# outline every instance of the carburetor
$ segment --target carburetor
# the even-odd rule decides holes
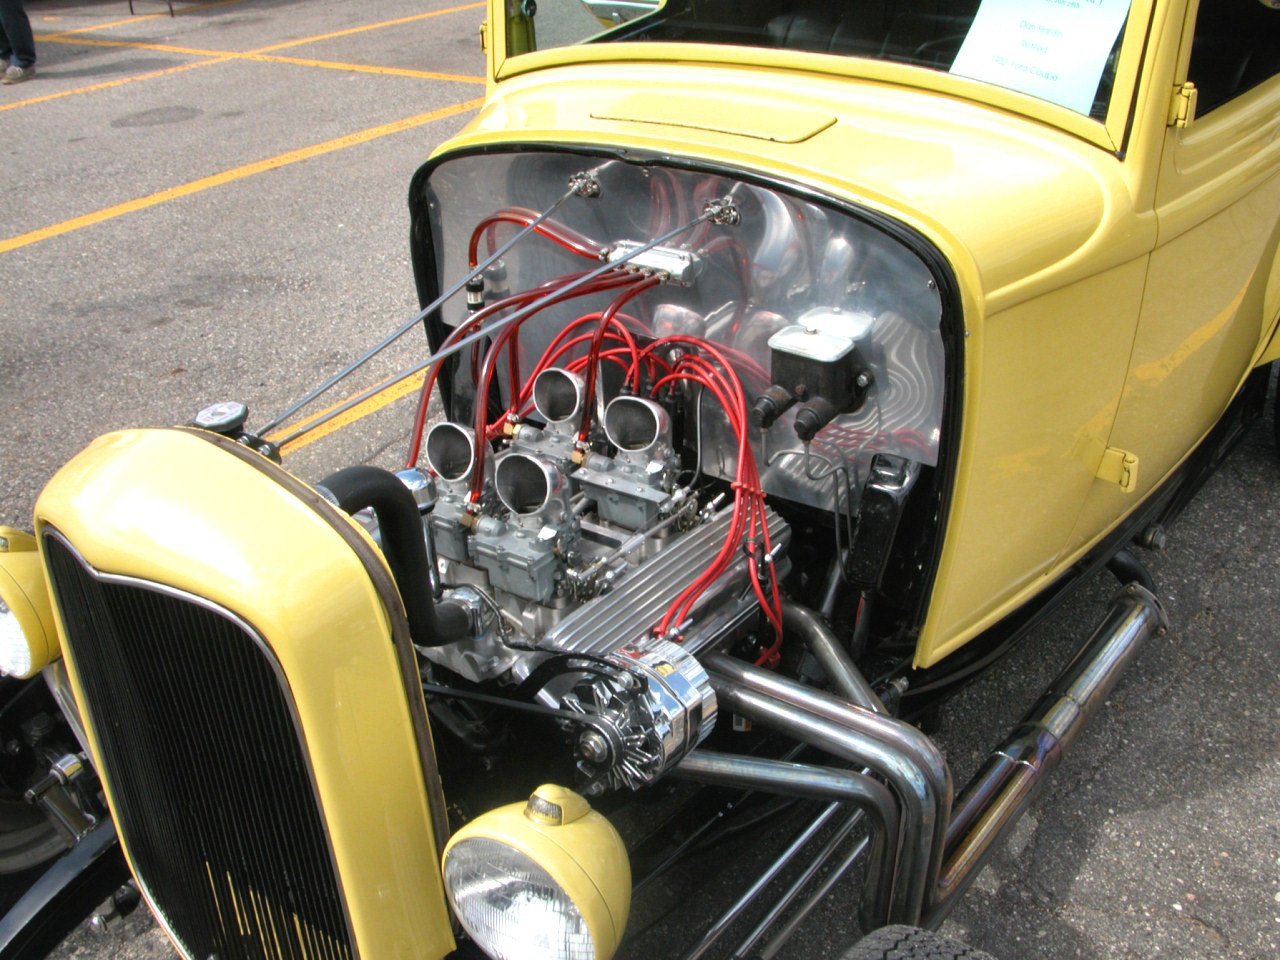
[[[553,599],[567,559],[576,555],[578,524],[569,501],[569,483],[557,462],[511,449],[498,458],[494,473],[494,485],[499,498],[508,511],[507,520],[485,515],[478,518],[471,540],[471,555],[474,562],[488,573],[490,582],[495,588],[536,603],[548,605]]]
[[[655,524],[669,499],[679,465],[671,445],[671,421],[665,409],[652,400],[626,395],[614,398],[606,407],[604,422],[606,436],[617,451],[615,458],[591,453],[574,476],[584,493],[595,502],[600,519],[632,531],[644,530]]]

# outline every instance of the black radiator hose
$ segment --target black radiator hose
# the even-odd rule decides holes
[[[393,575],[404,605],[411,637],[415,645],[427,647],[444,645],[465,637],[470,621],[468,610],[456,603],[445,601],[438,605],[434,601],[421,517],[413,494],[394,474],[373,466],[355,466],[338,471],[321,482],[321,486],[331,493],[341,509],[350,514],[366,508],[372,509],[378,520],[382,551]]]

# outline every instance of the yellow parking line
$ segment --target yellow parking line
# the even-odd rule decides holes
[[[448,81],[475,84],[484,84],[485,80],[482,76],[453,74],[411,69],[375,66],[287,57],[278,57],[250,53],[237,55],[232,58],[254,61],[291,64],[352,72]]]
[[[155,44],[81,37],[75,35],[162,16],[158,14],[148,15],[35,37],[42,42],[115,48],[131,48],[207,58],[197,63],[187,64],[0,105],[0,112],[62,98],[115,87],[138,80],[150,79],[198,67],[240,59],[287,63],[345,71],[477,84],[484,83],[483,77],[305,59],[266,56],[269,52],[333,38],[472,9],[484,6],[483,2],[477,2],[268,46],[244,53]],[[216,0],[212,2],[186,8],[181,13],[237,3],[243,0]]]
[[[167,13],[161,14],[142,15],[125,19],[60,31],[52,36],[58,38],[113,28],[119,26],[146,21],[163,16],[167,17]]]
[[[281,49],[355,34],[440,16],[485,7],[484,2],[473,2],[444,9],[347,29],[278,44],[252,51],[256,53],[266,53]]]
[[[39,41],[98,47],[141,49],[178,55],[214,58],[220,61],[237,60],[292,64],[341,71],[480,84],[484,83],[483,76],[451,74],[438,72],[298,58],[271,56],[255,51],[244,53],[185,47],[171,45],[84,38],[63,38],[57,35],[50,37],[36,37]]]
[[[397,133],[478,108],[484,100],[477,98],[285,153],[203,178],[11,238],[0,242],[0,254],[144,209],[277,168]]]
[[[406,395],[420,391],[427,374],[426,369],[400,379],[388,381],[383,389],[346,412],[312,431],[281,447],[281,452],[285,454],[294,452],[358,420],[377,412]],[[275,441],[322,417],[348,401],[343,400],[294,425],[278,430],[263,439]]]
[[[38,42],[57,43],[80,46],[133,49],[176,54],[181,55],[207,57],[235,57],[244,55],[235,52],[195,48],[166,44],[81,37],[67,37],[55,34],[46,36],[36,35],[34,39]]]
[[[61,98],[115,87],[134,82],[177,73],[196,68],[226,62],[232,58],[227,56],[203,60],[91,85],[58,92],[0,105],[0,112]]]

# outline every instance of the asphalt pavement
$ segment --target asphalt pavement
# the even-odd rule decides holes
[[[417,306],[408,257],[407,185],[415,168],[462,123],[483,91],[479,4],[428,0],[236,0],[199,4],[177,1],[172,19],[164,2],[90,2],[27,0],[39,50],[38,77],[0,94],[0,494],[0,521],[28,527],[36,494],[57,468],[99,434],[115,428],[179,423],[213,400],[243,399],[259,424],[407,317]],[[1002,958],[1280,958],[1280,519],[1280,469],[1269,420],[1246,439],[1170,532],[1166,549],[1145,556],[1166,603],[1173,629],[1149,644],[1043,795],[945,927]],[[961,783],[1099,620],[1114,585],[1100,577],[1013,654],[945,709],[940,737]],[[360,445],[330,436],[297,453],[290,465],[312,479],[328,464],[387,459],[405,443],[409,398],[374,415]],[[65,957],[171,957],[173,951],[140,913],[102,938],[77,933],[58,954]],[[849,896],[832,899],[782,957],[834,957],[854,934]],[[422,355],[415,338],[368,370],[364,385]]]

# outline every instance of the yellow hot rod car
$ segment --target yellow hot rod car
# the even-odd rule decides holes
[[[43,490],[30,522],[0,529],[1,860],[28,864],[79,841],[0,925],[0,957],[20,956],[48,901],[110,892],[115,838],[155,918],[186,958],[596,958],[655,954],[627,917],[691,850],[762,815],[796,817],[797,835],[711,919],[687,923],[686,957],[717,956],[736,921],[756,924],[733,956],[767,956],[833,878],[862,863],[861,941],[849,957],[974,955],[933,934],[1165,615],[1132,543],[1150,545],[1263,406],[1280,336],[1280,9],[1270,0],[853,0],[849,2],[488,0],[486,103],[464,131],[431,156],[410,183],[411,253],[422,311],[287,410],[256,423],[240,403],[215,403],[182,427],[107,434],[66,465]],[[1079,654],[962,789],[923,727],[946,697],[1009,649],[1083,577],[1107,567],[1121,588]],[[425,330],[417,417],[399,469],[357,464],[304,480],[290,471],[289,447],[383,386],[304,419],[304,410],[395,340]],[[26,703],[49,693],[63,720],[37,729]],[[763,882],[789,869],[801,875],[781,899]]]

